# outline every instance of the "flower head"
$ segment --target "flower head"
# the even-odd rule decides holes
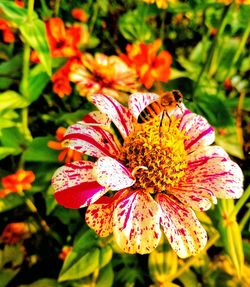
[[[118,56],[107,56],[103,54],[98,53],[93,56],[89,53],[85,53],[81,58],[82,62],[81,64],[75,64],[71,66],[70,80],[75,83],[76,83],[79,94],[83,96],[89,96],[95,93],[104,93],[118,99],[122,101],[124,97],[126,92],[131,92],[135,91],[138,86],[136,72],[132,69],[127,66]]]
[[[72,250],[73,249],[72,246],[63,246],[63,247],[59,255],[59,259],[62,259],[60,260],[64,261],[68,255]]]
[[[151,93],[135,93],[130,96],[128,109],[123,106],[109,96],[99,94],[92,96],[92,101],[100,111],[90,113],[80,122],[69,127],[64,136],[64,144],[69,147],[95,158],[97,161],[79,161],[68,164],[58,169],[53,176],[52,183],[55,189],[55,197],[59,204],[69,208],[88,207],[86,214],[86,222],[100,236],[104,237],[113,233],[117,243],[126,253],[150,253],[158,244],[163,231],[173,249],[183,258],[196,254],[203,249],[206,244],[207,238],[206,232],[198,220],[193,210],[203,211],[209,209],[212,203],[216,203],[216,198],[239,198],[243,190],[243,177],[242,172],[238,165],[233,162],[222,148],[218,146],[210,146],[214,140],[214,130],[204,118],[189,111],[183,104],[174,110],[161,122],[160,115],[142,124],[137,123],[138,116],[152,103],[159,100],[159,95]],[[119,142],[110,128],[111,121],[116,125],[124,141]]]
[[[12,174],[2,178],[2,185],[4,189],[1,191],[5,193],[5,195],[12,192],[21,192],[24,190],[28,190],[32,188],[31,183],[35,180],[35,176],[33,172],[31,171],[27,171],[20,169],[14,174]]]
[[[0,29],[2,32],[3,37],[3,41],[7,43],[11,43],[15,41],[15,37],[11,29],[10,25],[8,21],[4,19],[0,19]]]
[[[3,243],[13,245],[11,244],[15,244],[28,237],[30,233],[28,225],[24,222],[17,222],[13,223],[9,223],[4,229],[0,238]]]
[[[75,19],[85,23],[88,21],[88,16],[84,10],[80,8],[76,8],[72,9],[71,13],[72,15]]]
[[[81,153],[78,152],[69,148],[64,147],[62,143],[63,137],[64,139],[64,134],[66,131],[67,130],[63,127],[59,127],[56,132],[56,137],[57,141],[50,141],[48,142],[48,146],[52,149],[59,150],[61,151],[59,155],[58,154],[58,159],[59,161],[63,161],[65,158],[65,162],[68,163],[72,161],[76,161],[81,159]]]
[[[169,3],[178,1],[176,0],[142,0],[145,2],[151,4],[156,3],[157,7],[160,8],[164,9],[167,8],[168,4]]]
[[[134,67],[138,74],[141,83],[148,89],[152,87],[155,81],[167,82],[170,77],[170,67],[172,63],[172,57],[168,51],[164,50],[159,53],[157,52],[162,44],[161,40],[157,39],[154,43],[150,44],[141,43],[137,44],[128,44],[126,48],[127,54],[121,54],[120,57],[130,66]]]

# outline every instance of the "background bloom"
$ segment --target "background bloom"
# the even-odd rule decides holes
[[[81,58],[82,62],[81,64],[75,64],[71,66],[70,80],[75,83],[78,91],[80,95],[85,96],[90,96],[96,93],[105,93],[113,97],[123,101],[125,96],[127,92],[131,92],[135,91],[138,86],[136,72],[132,69],[127,66],[118,56],[107,56],[103,54],[98,53],[93,56],[89,53],[85,53]]]
[[[204,118],[187,110],[183,104],[182,109],[178,108],[173,112],[171,122],[165,117],[162,134],[159,131],[160,118],[158,117],[142,125],[137,124],[135,120],[142,111],[151,103],[159,99],[159,95],[137,93],[130,96],[129,103],[129,110],[110,97],[101,94],[92,96],[93,101],[100,111],[90,115],[81,122],[69,127],[64,137],[64,145],[96,158],[97,162],[79,161],[66,165],[58,169],[53,177],[52,183],[55,189],[55,197],[59,204],[69,208],[76,208],[89,206],[86,215],[86,222],[101,236],[106,236],[113,233],[117,243],[126,253],[150,253],[158,244],[161,237],[161,227],[172,248],[183,258],[196,254],[202,250],[206,244],[207,239],[206,232],[198,220],[193,210],[203,211],[209,209],[212,203],[216,203],[216,198],[239,198],[242,193],[242,187],[243,175],[238,165],[233,162],[222,148],[215,146],[210,146],[214,140],[214,132],[212,128]],[[111,121],[115,124],[124,140],[123,144],[118,143],[109,127]],[[103,196],[109,190],[118,192],[113,197]]]
[[[161,47],[162,43],[160,39],[157,39],[154,43],[150,44],[141,43],[137,44],[128,44],[126,48],[127,55],[121,53],[120,57],[130,66],[134,67],[138,74],[141,83],[148,89],[152,87],[155,81],[167,82],[170,77],[170,71],[171,71],[170,67],[172,63],[172,57],[168,51],[164,50],[158,53],[159,48]]]

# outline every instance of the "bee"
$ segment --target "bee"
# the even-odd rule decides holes
[[[139,123],[144,123],[149,121],[153,119],[161,113],[162,113],[161,118],[161,125],[164,115],[165,115],[170,119],[169,113],[178,107],[182,110],[181,105],[183,97],[183,96],[179,90],[171,90],[173,91],[166,92],[161,95],[160,96],[159,100],[153,102],[144,108],[139,115],[137,121]]]

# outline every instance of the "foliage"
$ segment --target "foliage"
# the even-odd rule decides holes
[[[26,0],[22,1],[0,0],[0,176],[4,178],[20,169],[31,170],[35,175],[35,180],[29,188],[24,182],[16,180],[17,191],[6,191],[4,187],[0,187],[0,282],[2,287],[16,287],[146,286],[249,286],[250,255],[249,230],[250,205],[246,204],[250,191],[249,155],[250,151],[250,100],[249,85],[250,63],[249,44],[250,22],[249,18],[250,8],[249,1],[219,1],[211,0],[169,1],[165,10],[141,0],[121,1],[117,0],[107,1]],[[51,177],[64,158],[71,160],[78,156],[62,146],[59,135],[55,136],[58,127],[66,127],[82,119],[84,115],[95,109],[85,91],[92,92],[92,88],[98,86],[99,92],[107,92],[123,103],[127,103],[128,95],[136,90],[147,91],[143,83],[152,81],[150,91],[158,93],[167,90],[178,89],[183,93],[185,104],[193,111],[204,116],[216,130],[216,144],[221,145],[241,167],[245,177],[245,195],[237,201],[221,200],[206,214],[196,214],[209,234],[209,241],[205,250],[200,254],[185,260],[179,259],[165,241],[150,255],[133,255],[123,254],[110,237],[101,239],[84,223],[85,209],[68,210],[56,204],[51,186]],[[86,68],[86,87],[71,72],[87,54],[95,55],[99,53],[120,56],[128,65],[134,83],[126,82],[118,86],[101,84],[97,74],[106,84],[107,70],[102,70],[101,62],[85,59],[93,64]],[[150,56],[153,50],[157,59],[163,50],[171,54],[171,67],[164,66],[170,73],[170,79],[165,81],[161,75],[145,79],[140,78],[141,67],[132,56],[128,57],[128,44],[138,48],[142,42],[146,45],[160,43],[159,50],[148,47]],[[8,240],[19,237],[17,242],[6,241],[6,225],[24,221],[26,230],[9,229]],[[149,59],[147,63],[150,70],[154,64]],[[67,252],[62,250],[64,246],[70,246]],[[54,24],[50,19],[61,18]],[[48,146],[49,141],[55,142]]]

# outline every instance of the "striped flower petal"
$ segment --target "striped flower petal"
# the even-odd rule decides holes
[[[138,119],[138,117],[143,110],[149,105],[153,102],[157,101],[159,99],[159,95],[152,93],[135,93],[131,95],[130,94],[129,100],[129,104],[128,102],[129,109],[132,113],[135,118]]]
[[[101,237],[105,237],[109,235],[113,232],[113,210],[114,208],[113,201],[110,197],[103,196],[95,203],[89,206],[88,208],[85,216],[86,222],[89,226],[91,228]]]
[[[93,203],[106,193],[106,189],[102,186],[96,182],[92,175],[92,171],[94,163],[89,161],[77,161],[79,162],[70,163],[57,169],[53,176],[52,181],[52,185],[55,190],[55,198],[59,204],[67,208],[77,208],[84,207]]]
[[[210,125],[205,118],[196,114],[187,112],[184,115],[181,119],[181,121],[179,127],[180,131],[185,130],[185,134],[189,137],[184,143],[185,145],[185,149],[189,152],[191,152],[195,150],[200,147],[209,145],[213,143],[215,139],[215,135],[214,130]]]
[[[194,186],[193,184],[188,184],[184,182],[178,184],[178,187],[172,187],[168,189],[168,192],[172,194],[186,206],[190,207],[195,210],[200,211],[204,211],[210,209],[212,203],[217,203],[217,200],[215,196],[212,191],[203,186],[204,187],[200,187],[198,184]]]
[[[136,253],[144,254],[152,252],[154,248],[158,245],[161,235],[160,227],[159,223],[160,215],[160,208],[150,195],[139,191],[131,193],[128,197],[123,198],[116,206],[113,215],[113,226],[114,236],[120,248],[125,252],[133,254]]]
[[[94,111],[84,116],[82,122],[94,125],[110,126],[111,122],[111,120],[106,114],[102,113],[99,111]]]
[[[63,145],[69,148],[73,149],[77,151],[97,158],[104,155],[107,156],[115,156],[119,153],[119,149],[115,143],[113,135],[107,131],[99,127],[93,127],[83,122],[78,122],[78,123],[70,126],[65,133],[64,138]]]
[[[124,189],[124,188],[132,186],[134,184],[135,180],[131,175],[128,169],[123,165],[116,160],[110,157],[100,157],[94,165],[93,174],[98,183],[103,186],[110,190],[117,190]]]
[[[239,166],[231,160],[226,152],[221,147],[217,146],[207,146],[209,147],[204,147],[190,154],[188,158],[188,167],[186,171],[186,178],[184,182],[180,182],[180,187],[183,183],[184,186],[189,185],[193,190],[203,188],[212,191],[215,196],[219,198],[238,198],[242,195],[243,189],[243,175],[241,170]]]
[[[92,100],[93,102],[98,108],[101,112],[107,114],[112,121],[116,126],[124,138],[128,136],[129,134],[133,129],[133,122],[132,124],[133,119],[132,115],[128,109],[123,106],[118,102],[111,97],[101,94],[96,94],[92,96]]]
[[[159,193],[156,198],[156,199],[160,206],[162,211],[160,220],[162,228],[172,247],[176,252],[179,257],[185,258],[191,255],[195,255],[199,253],[205,246],[207,241],[207,236],[206,232],[198,220],[194,212],[190,208],[186,207],[182,204],[171,198],[163,194]]]

